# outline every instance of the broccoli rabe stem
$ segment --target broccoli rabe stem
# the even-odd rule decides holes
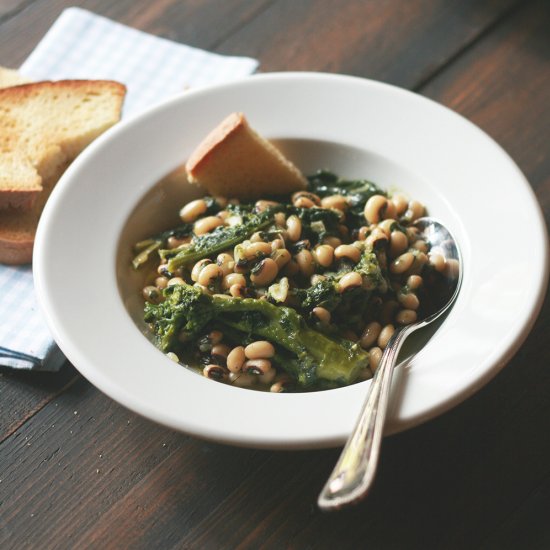
[[[188,338],[196,337],[211,321],[237,329],[246,335],[264,338],[293,355],[288,365],[283,361],[281,367],[287,369],[301,387],[308,387],[319,381],[324,381],[344,385],[354,382],[368,366],[368,353],[357,344],[346,340],[330,338],[308,326],[300,315],[291,308],[271,304],[267,301],[249,298],[225,298],[202,294],[200,290],[187,285],[175,285],[164,289],[165,301],[157,305],[147,304],[145,320],[151,324],[161,349],[168,352],[181,335]]]
[[[248,238],[254,233],[263,229],[273,222],[274,211],[266,211],[259,214],[251,214],[242,224],[229,227],[219,227],[207,234],[195,237],[191,243],[181,250],[161,250],[160,253],[161,257],[168,259],[167,268],[169,272],[173,272],[180,268],[212,255],[216,254],[231,248]]]

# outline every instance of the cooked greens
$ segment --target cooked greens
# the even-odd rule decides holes
[[[133,264],[136,269],[156,263],[143,293],[146,302],[144,318],[153,332],[157,346],[180,362],[200,368],[205,376],[243,387],[257,387],[274,391],[306,391],[346,385],[371,376],[381,354],[381,348],[396,324],[412,322],[416,318],[424,265],[428,263],[427,248],[408,227],[412,220],[409,214],[405,215],[409,202],[402,196],[391,198],[373,183],[366,180],[344,180],[324,170],[308,178],[308,189],[294,193],[291,197],[269,197],[250,204],[211,196],[196,200],[181,217],[188,223],[158,234],[137,244]],[[253,348],[264,349],[264,356],[254,356]],[[420,216],[424,206],[416,202],[415,213]],[[188,218],[194,207],[197,213]]]

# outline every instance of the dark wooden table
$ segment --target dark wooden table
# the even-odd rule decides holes
[[[548,298],[530,336],[509,364],[486,387],[454,410],[417,428],[386,439],[378,475],[370,497],[357,507],[327,516],[315,508],[317,494],[340,451],[274,452],[241,449],[205,442],[165,429],[129,412],[96,390],[69,364],[57,375],[0,372],[0,548],[351,548],[550,548],[550,303]],[[390,82],[435,99],[471,119],[503,145],[527,175],[550,223],[550,3],[542,1],[496,0],[352,0],[339,2],[328,0],[157,0],[96,0],[69,2],[65,0],[6,0],[0,4],[0,65],[18,67],[64,8],[73,3],[145,31],[216,52],[258,57],[262,70],[316,70],[352,74]]]

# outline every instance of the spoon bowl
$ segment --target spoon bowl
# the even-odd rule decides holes
[[[337,463],[318,499],[318,506],[324,510],[335,510],[356,502],[365,497],[373,481],[378,461],[390,391],[392,376],[399,352],[406,338],[415,331],[430,324],[447,312],[454,302],[458,294],[462,283],[463,267],[460,251],[456,242],[447,228],[435,219],[425,216],[413,223],[429,246],[429,253],[438,268],[430,275],[422,301],[423,305],[422,317],[415,322],[397,329],[389,340],[376,370],[357,423],[345,446]]]

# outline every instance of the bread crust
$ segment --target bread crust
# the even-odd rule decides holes
[[[34,237],[31,241],[30,239],[13,241],[0,236],[0,263],[10,265],[21,265],[31,263],[34,243]]]
[[[255,132],[241,112],[231,114],[207,135],[190,156],[186,164],[189,182],[203,185],[210,194],[245,199],[250,199],[270,195],[285,194],[307,188],[307,180],[295,166],[270,142]]]

